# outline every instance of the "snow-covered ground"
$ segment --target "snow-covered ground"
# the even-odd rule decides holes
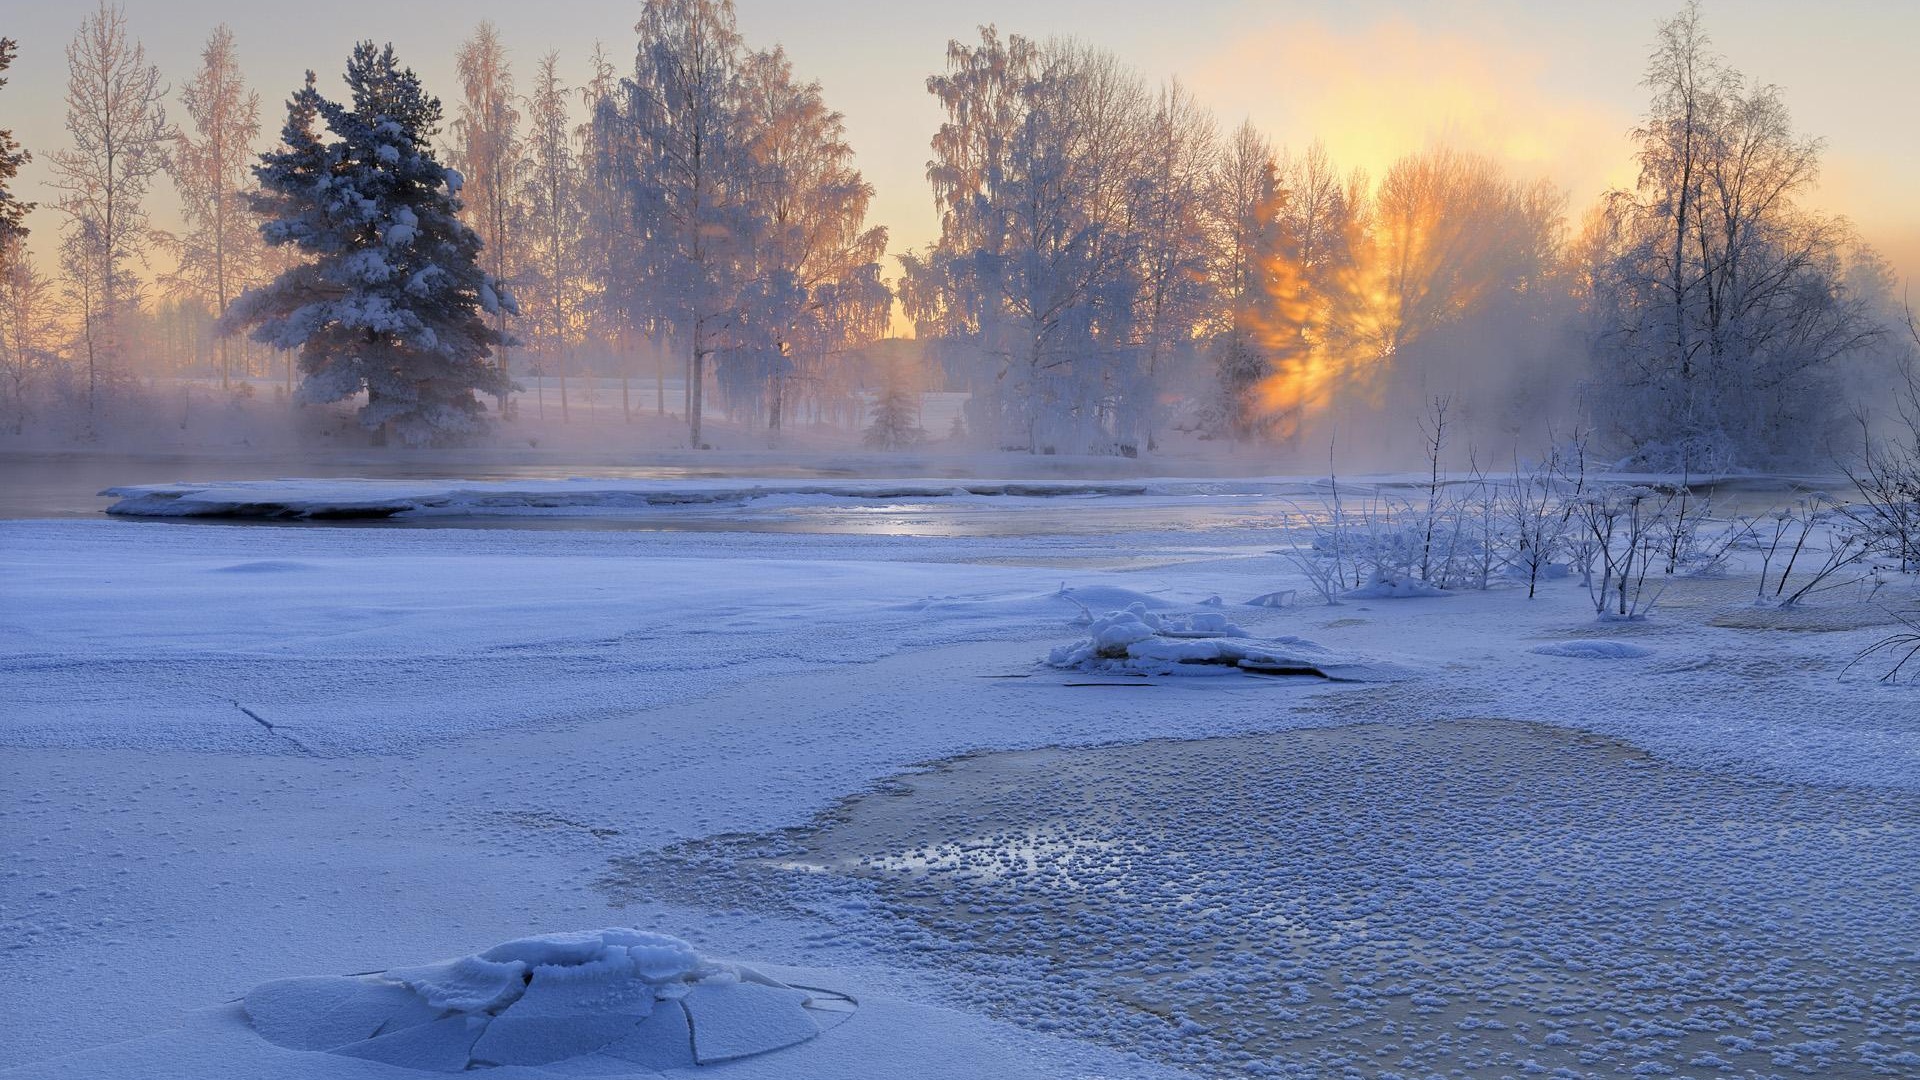
[[[536,933],[622,925],[684,937],[704,954],[796,969],[863,1002],[852,1019],[808,1043],[711,1070],[749,1075],[897,1075],[911,1058],[967,1075],[1152,1075],[1176,1065],[1207,1075],[1332,1068],[1332,1052],[1359,1074],[1625,1073],[1903,1075],[1919,1065],[1920,1010],[1920,697],[1840,667],[1882,633],[1906,586],[1822,594],[1818,618],[1755,617],[1750,577],[1678,580],[1647,622],[1599,623],[1577,582],[1431,598],[1269,608],[1239,602],[1291,588],[1310,596],[1260,508],[1171,522],[1166,503],[1224,497],[1172,486],[1138,493],[966,497],[1039,526],[959,539],[933,529],[823,533],[528,530],[0,521],[0,846],[1,1066],[23,1076],[165,1075],[126,1062],[177,1059],[192,1077],[247,1044],[222,1004],[271,979],[400,969]],[[1049,651],[1087,637],[1085,618],[1139,604],[1190,628],[1221,612],[1253,642],[1298,638],[1327,655],[1392,665],[1396,680],[1088,675],[1046,667]],[[1127,757],[1066,756],[1042,775],[1081,783],[1007,779],[1029,760],[997,754],[923,772],[956,754],[1221,739]],[[1356,1058],[1339,1040],[1380,1037],[1398,1056]],[[887,491],[799,491],[784,494],[859,502]],[[847,797],[942,788],[941,799]]]

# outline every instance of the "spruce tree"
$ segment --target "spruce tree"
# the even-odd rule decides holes
[[[31,155],[22,149],[9,130],[0,129],[0,251],[8,248],[12,242],[24,238],[29,231],[24,224],[25,215],[35,206],[17,198],[9,188],[10,182],[14,180],[21,166],[31,160]],[[0,38],[0,72],[4,72],[10,65],[16,51],[16,43],[10,39]],[[0,87],[4,87],[8,81],[0,76]]]
[[[262,186],[253,207],[267,219],[261,231],[268,245],[292,245],[310,258],[237,300],[222,324],[227,333],[251,326],[253,339],[278,348],[299,350],[302,401],[327,404],[367,393],[358,421],[382,439],[389,430],[410,446],[442,441],[476,432],[485,422],[476,392],[500,395],[517,388],[489,357],[509,340],[486,321],[489,315],[518,312],[512,297],[479,267],[480,239],[459,217],[461,176],[438,161],[429,144],[442,114],[439,100],[425,93],[413,71],[399,67],[393,48],[358,44],[346,69],[351,108],[320,95],[311,74],[289,102],[282,147],[264,154],[254,171]]]

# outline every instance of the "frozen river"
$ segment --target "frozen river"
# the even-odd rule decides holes
[[[544,469],[496,478],[523,497],[415,476],[396,489],[436,513],[345,526],[106,518],[93,485],[217,476],[190,462],[106,474],[92,461],[9,490],[17,517],[0,521],[0,774],[2,1013],[15,1021],[0,1066],[37,1080],[54,1055],[162,1031],[269,978],[368,971],[455,955],[531,933],[621,924],[684,936],[704,953],[791,965],[865,1003],[844,1029],[1010,1077],[1314,1075],[1912,1075],[1920,1066],[1920,727],[1912,689],[1841,672],[1912,586],[1824,593],[1806,624],[1754,618],[1752,567],[1672,582],[1654,619],[1599,623],[1577,579],[1420,599],[1264,606],[1247,600],[1307,585],[1286,555],[1279,508],[1311,505],[1308,481],[1111,481],[1101,495],[1055,477],[1020,494],[865,497],[816,491],[847,473],[742,479],[675,471],[589,481],[587,489],[710,501],[617,507]],[[1048,651],[1086,636],[1085,615],[1135,604],[1177,618],[1224,615],[1254,638],[1390,662],[1407,677],[1379,685],[1247,676],[1090,679],[1045,668]],[[359,496],[329,481],[238,488],[275,506]],[[169,1045],[195,1058],[176,1075],[243,1076],[190,1032]],[[1770,480],[1731,492],[1756,501],[1786,490]]]
[[[1189,534],[1274,527],[1327,516],[1332,489],[1325,480],[1308,477],[1237,477],[1168,479],[1129,471],[1122,463],[1068,464],[1036,459],[998,460],[984,474],[977,463],[912,462],[909,472],[879,470],[872,459],[802,463],[753,460],[750,469],[703,462],[699,455],[668,455],[657,464],[610,464],[604,460],[553,461],[531,464],[423,454],[416,458],[350,457],[326,461],[90,455],[0,457],[0,519],[97,517],[117,500],[101,493],[108,488],[179,483],[254,483],[287,475],[318,481],[417,482],[436,486],[631,482],[696,488],[731,483],[764,486],[763,497],[645,507],[615,504],[503,509],[478,506],[376,520],[328,520],[335,526],[782,533],[946,538],[1071,536],[1084,538],[1138,532]],[[1751,477],[1698,485],[1720,514],[1754,513],[1788,501],[1805,490],[1838,486],[1819,477]],[[1395,501],[1418,506],[1427,495],[1418,477],[1399,474],[1344,478],[1340,491],[1351,507]],[[881,498],[783,495],[785,489],[834,484],[881,483],[904,477],[926,491]],[[928,481],[970,482],[993,475],[1033,487],[1053,486],[1044,496],[956,497]]]

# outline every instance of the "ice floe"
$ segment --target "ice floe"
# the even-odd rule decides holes
[[[243,998],[247,1016],[258,1035],[287,1049],[324,1052],[426,1072],[458,1072],[494,1066],[539,1066],[591,1056],[600,1073],[713,1064],[775,1051],[810,1039],[848,1017],[854,1004],[845,994],[786,985],[748,967],[702,958],[689,943],[670,935],[618,928],[522,938],[474,954],[431,964],[357,976],[284,979],[261,984]]]

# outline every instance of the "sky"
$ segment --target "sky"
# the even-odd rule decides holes
[[[786,46],[799,75],[821,81],[828,103],[845,114],[849,139],[876,194],[872,212],[898,252],[929,242],[939,226],[924,175],[930,137],[942,118],[924,80],[942,67],[949,38],[973,39],[980,23],[1036,38],[1067,34],[1110,50],[1153,82],[1177,76],[1218,116],[1223,131],[1249,118],[1279,145],[1298,148],[1319,137],[1341,168],[1364,167],[1377,177],[1396,156],[1440,139],[1496,155],[1522,175],[1545,175],[1567,190],[1576,219],[1607,187],[1632,181],[1629,132],[1645,106],[1642,73],[1657,23],[1675,12],[1680,0],[1510,0],[1297,2],[1240,0],[978,0],[935,4],[906,0],[737,0],[739,26],[750,47]],[[1891,0],[1792,0],[1704,0],[1713,45],[1751,78],[1780,86],[1800,130],[1826,142],[1825,166],[1815,205],[1849,216],[1906,278],[1920,277],[1920,64],[1920,1]],[[130,26],[176,89],[190,76],[207,33],[222,21],[234,30],[244,69],[262,96],[265,133],[277,131],[283,100],[311,67],[336,94],[345,57],[356,39],[388,40],[444,101],[456,98],[453,51],[480,19],[493,19],[511,48],[525,90],[538,57],[554,49],[576,83],[597,40],[623,64],[631,57],[638,0],[468,0],[460,6],[386,0],[124,0]],[[20,194],[44,205],[32,218],[34,250],[44,258],[53,252],[59,224],[43,158],[63,144],[64,48],[80,24],[82,3],[19,2],[0,18],[0,33],[20,41],[20,54],[0,95],[0,118],[38,158],[21,176]],[[175,221],[172,189],[162,180],[153,199],[157,225]]]

